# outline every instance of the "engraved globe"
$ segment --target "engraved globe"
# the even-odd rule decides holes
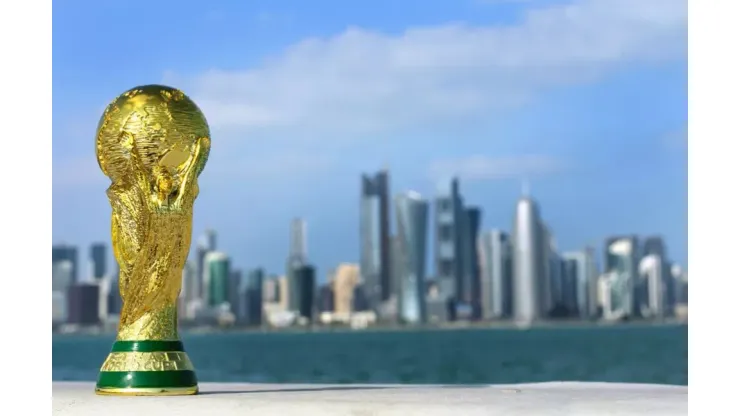
[[[96,153],[98,162],[103,172],[115,183],[129,177],[136,168],[131,165],[131,152],[137,152],[138,159],[150,176],[157,169],[166,169],[177,183],[181,178],[183,166],[190,154],[190,149],[200,137],[210,137],[208,124],[203,114],[196,104],[180,90],[160,85],[147,85],[133,88],[120,95],[108,105],[99,122],[96,139]],[[197,162],[196,175],[202,171],[208,157],[209,149],[204,149]]]

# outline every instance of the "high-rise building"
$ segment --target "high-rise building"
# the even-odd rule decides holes
[[[610,276],[609,281],[610,299],[609,303],[610,310],[604,311],[604,315],[610,316],[614,319],[627,318],[639,314],[639,301],[637,297],[641,294],[635,290],[638,270],[638,242],[636,236],[608,237],[605,244],[605,252],[604,271]]]
[[[96,280],[106,277],[107,273],[107,251],[105,243],[93,243],[90,248],[90,258],[92,274],[92,278]]]
[[[581,309],[578,302],[579,282],[579,262],[566,254],[560,257],[561,263],[561,267],[560,276],[562,285],[560,291],[562,296],[561,303],[562,307],[566,310],[569,316],[578,316],[584,319],[584,315],[581,315]],[[587,308],[582,310],[587,312]]]
[[[422,199],[418,193],[408,192],[396,196],[395,203],[397,222],[397,246],[394,250],[393,255],[397,260],[397,270],[398,297],[399,303],[398,308],[400,321],[411,324],[426,323],[425,282],[427,235],[429,215],[428,202]]]
[[[214,251],[207,254],[204,262],[207,273],[206,287],[208,288],[207,293],[207,304],[212,307],[219,306],[228,302],[229,298],[228,294],[230,274],[230,259],[226,254]]]
[[[549,255],[548,250],[550,239],[549,232],[542,222],[538,205],[532,198],[524,194],[517,203],[512,238],[513,260],[513,269],[514,317],[518,322],[529,323],[544,318],[549,310],[549,300],[550,296],[548,271],[549,267]]]
[[[198,240],[196,247],[196,289],[193,295],[195,300],[196,298],[207,302],[207,295],[208,289],[207,282],[209,270],[205,263],[205,259],[208,253],[216,250],[216,235],[215,230],[207,229],[204,233]]]
[[[289,300],[291,297],[291,287],[288,280],[288,276],[281,276],[277,278],[278,286],[278,301],[280,308],[284,311],[289,310]]]
[[[52,290],[56,292],[64,293],[66,294],[68,288],[74,283],[73,278],[74,264],[68,260],[60,260],[52,263]]]
[[[110,285],[110,289],[108,295],[108,300],[107,304],[109,316],[114,315],[120,315],[122,308],[122,304],[123,304],[121,296],[119,284],[120,280],[119,281],[120,270],[117,264],[115,270],[111,278]]]
[[[276,276],[271,276],[264,280],[263,285],[263,302],[275,302],[279,301],[278,290],[278,280]]]
[[[52,321],[53,325],[60,324],[67,322],[67,295],[65,292],[53,291],[52,294]]]
[[[664,279],[663,262],[662,258],[657,254],[649,254],[640,260],[639,267],[639,277],[637,286],[641,296],[640,313],[642,317],[648,317],[660,319],[664,318],[668,311],[666,307],[665,296],[666,292]]]
[[[480,281],[480,266],[478,256],[478,252],[476,248],[481,219],[481,209],[474,207],[465,207],[463,211],[462,232],[462,275],[457,282],[457,291],[459,300],[471,306],[473,318],[478,319],[480,315],[481,292]]]
[[[337,314],[348,315],[354,310],[354,304],[355,288],[360,284],[360,268],[358,264],[342,263],[336,268],[333,281],[334,303],[334,310]]]
[[[442,184],[439,188],[435,203],[434,221],[435,235],[434,249],[436,276],[441,297],[445,299],[453,299],[458,300],[462,295],[458,291],[464,271],[464,252],[463,242],[465,237],[463,233],[465,216],[463,202],[459,188],[459,182],[456,177],[447,183]]]
[[[393,290],[391,281],[390,238],[389,180],[387,171],[382,171],[373,176],[362,175],[362,186],[360,212],[360,234],[361,242],[360,271],[366,296],[370,303],[371,309],[377,310],[381,302],[388,300],[391,296]]]
[[[78,282],[78,256],[77,247],[65,244],[58,244],[52,246],[52,264],[65,260],[70,262],[72,266],[71,273],[71,282],[74,283]]]
[[[244,278],[241,270],[237,269],[231,269],[230,272],[228,286],[228,300],[232,313],[238,316],[238,311],[239,305],[243,300],[239,290],[242,288]]]
[[[564,276],[573,287],[575,297],[573,306],[576,307],[572,310],[581,318],[586,319],[595,315],[595,305],[591,305],[596,302],[595,292],[596,282],[593,270],[589,270],[592,266],[591,253],[587,250],[563,253],[563,258],[565,262]]]
[[[180,295],[184,305],[188,305],[197,299],[198,287],[199,285],[196,267],[188,260],[183,267],[182,276],[182,283]]]
[[[318,295],[318,304],[317,306],[318,312],[333,312],[335,307],[334,304],[334,294],[332,286],[332,282],[319,286]]]
[[[316,289],[316,279],[315,268],[310,265],[305,265],[295,270],[296,278],[298,285],[298,296],[299,301],[297,310],[300,316],[306,318],[310,323],[314,318],[314,304]]]
[[[78,283],[71,286],[68,291],[67,301],[67,323],[85,326],[90,325],[95,325],[100,322],[99,299],[100,290],[99,285],[95,283],[85,284]]]
[[[479,239],[479,256],[481,260],[481,294],[483,318],[488,320],[495,319],[501,319],[511,317],[513,310],[513,269],[513,260],[511,242],[509,235],[501,230],[492,230],[482,234]]]
[[[294,218],[291,224],[290,257],[302,260],[304,263],[308,261],[307,246],[307,231],[306,222],[300,218]]]
[[[263,295],[264,271],[260,268],[250,271],[246,278],[238,290],[239,296],[239,306],[236,314],[238,319],[241,324],[252,326],[261,326],[263,319]]]
[[[643,242],[642,257],[653,255],[657,256],[660,260],[660,265],[663,283],[665,287],[665,295],[664,299],[665,305],[665,313],[670,316],[673,312],[677,300],[676,298],[677,290],[676,281],[671,278],[669,257],[667,251],[663,238],[659,236],[647,236]]]

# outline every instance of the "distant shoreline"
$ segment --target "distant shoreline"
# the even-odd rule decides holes
[[[225,334],[246,333],[351,333],[374,332],[413,332],[436,331],[483,330],[519,330],[523,331],[545,329],[577,329],[635,327],[665,327],[688,326],[688,322],[684,320],[665,320],[659,321],[641,320],[612,322],[600,321],[544,321],[523,325],[512,322],[464,322],[452,324],[411,326],[395,325],[376,325],[358,329],[345,326],[323,326],[272,328],[237,327],[227,328],[210,327],[206,326],[200,327],[181,327],[180,333],[186,335]],[[102,329],[98,327],[89,327],[66,332],[52,331],[53,335],[64,336],[87,335],[115,335],[115,331]]]

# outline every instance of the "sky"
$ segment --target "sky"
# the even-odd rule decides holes
[[[82,262],[87,259],[90,242],[110,242],[110,207],[104,191],[110,183],[97,166],[93,144],[98,121],[106,105],[119,94],[137,85],[159,83],[179,88],[195,100],[207,117],[212,132],[212,151],[201,178],[194,216],[194,241],[208,227],[217,231],[219,249],[229,254],[236,268],[264,267],[270,273],[282,273],[289,246],[289,220],[302,216],[308,223],[308,252],[321,277],[340,262],[359,262],[360,175],[388,168],[393,194],[413,189],[431,200],[447,177],[459,176],[465,202],[483,209],[482,229],[511,229],[515,205],[525,179],[562,251],[601,246],[605,237],[617,234],[663,235],[671,259],[687,264],[687,6],[685,0],[362,0],[289,0],[182,2],[133,0],[118,2],[72,0],[53,4],[53,241],[80,245]]]

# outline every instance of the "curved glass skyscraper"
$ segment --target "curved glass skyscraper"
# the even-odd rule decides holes
[[[426,313],[424,293],[428,212],[428,203],[418,194],[413,191],[398,195],[395,200],[397,223],[397,246],[393,256],[398,256],[395,260],[399,298],[399,316],[402,322],[416,324],[426,322]]]

